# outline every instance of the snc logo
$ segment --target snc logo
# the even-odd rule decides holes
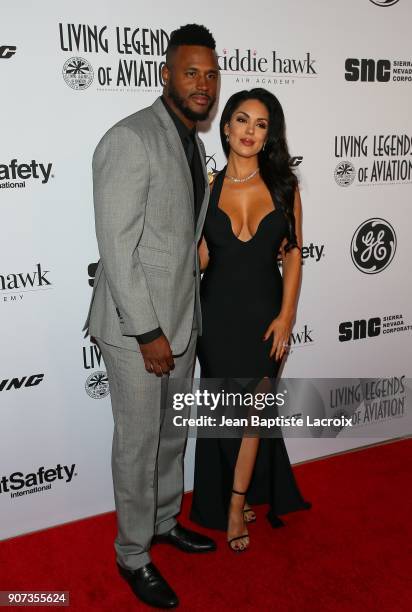
[[[351,82],[355,82],[359,81],[364,82],[389,82],[391,78],[391,62],[387,59],[378,59],[380,60],[369,59],[347,58],[345,61],[345,80]]]
[[[374,317],[367,320],[363,319],[359,320],[342,322],[339,326],[339,341],[344,342],[354,340],[364,339],[379,336],[381,332],[381,317]]]

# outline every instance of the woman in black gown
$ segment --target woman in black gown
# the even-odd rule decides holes
[[[290,167],[283,111],[277,97],[261,88],[236,93],[228,101],[222,115],[220,129],[222,144],[228,159],[227,166],[215,177],[202,240],[199,249],[201,268],[205,271],[201,285],[201,300],[203,320],[203,335],[199,338],[198,351],[202,380],[215,379],[236,382],[251,381],[254,389],[266,379],[275,379],[288,343],[295,316],[301,269],[301,205],[297,180]],[[194,487],[191,519],[207,527],[226,530],[230,547],[237,552],[248,548],[249,538],[246,524],[254,521],[256,517],[249,504],[269,503],[268,519],[274,528],[283,524],[277,515],[310,507],[302,497],[295,481],[283,439],[242,435],[237,437],[197,438]],[[279,251],[282,259],[283,279],[277,264]]]

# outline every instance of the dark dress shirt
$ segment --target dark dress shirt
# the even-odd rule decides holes
[[[194,212],[195,228],[203,200],[205,189],[205,184],[202,165],[198,147],[195,138],[196,128],[189,129],[174,112],[167,103],[163,96],[161,99],[175,126],[179,135],[186,157],[191,173],[193,185],[194,197]],[[138,344],[145,344],[150,342],[161,336],[163,332],[159,326],[158,328],[137,336]]]

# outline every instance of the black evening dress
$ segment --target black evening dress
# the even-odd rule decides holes
[[[287,222],[282,209],[274,207],[261,221],[253,237],[247,241],[240,240],[233,232],[230,217],[218,206],[225,174],[225,168],[215,179],[204,227],[204,232],[209,252],[209,262],[201,283],[201,297],[203,332],[198,342],[198,357],[201,368],[201,381],[209,379],[242,380],[260,380],[265,377],[276,379],[280,363],[269,357],[273,337],[264,342],[263,336],[269,324],[280,311],[282,298],[282,278],[277,263],[277,256],[281,244],[287,234]],[[206,527],[225,530],[235,467],[241,441],[239,437],[197,437],[193,498],[190,518],[195,522]],[[252,479],[247,494],[249,504],[269,504],[268,518],[273,528],[283,524],[278,515],[309,508],[311,504],[303,499],[294,477],[283,437],[261,438]]]

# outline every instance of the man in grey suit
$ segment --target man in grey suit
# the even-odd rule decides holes
[[[164,83],[163,95],[150,106],[120,121],[105,134],[96,149],[93,159],[93,173],[96,231],[100,255],[89,314],[85,327],[98,342],[107,368],[115,427],[112,454],[112,467],[118,527],[115,545],[119,570],[139,599],[152,606],[167,608],[178,606],[177,596],[150,560],[150,547],[153,542],[166,542],[186,552],[205,552],[217,548],[212,540],[177,523],[183,490],[183,460],[186,432],[172,426],[171,393],[190,391],[194,367],[196,338],[201,332],[201,316],[199,298],[199,265],[197,249],[206,213],[209,193],[203,146],[196,132],[196,121],[206,119],[215,101],[219,75],[214,40],[207,28],[192,23],[172,33],[162,74]]]

